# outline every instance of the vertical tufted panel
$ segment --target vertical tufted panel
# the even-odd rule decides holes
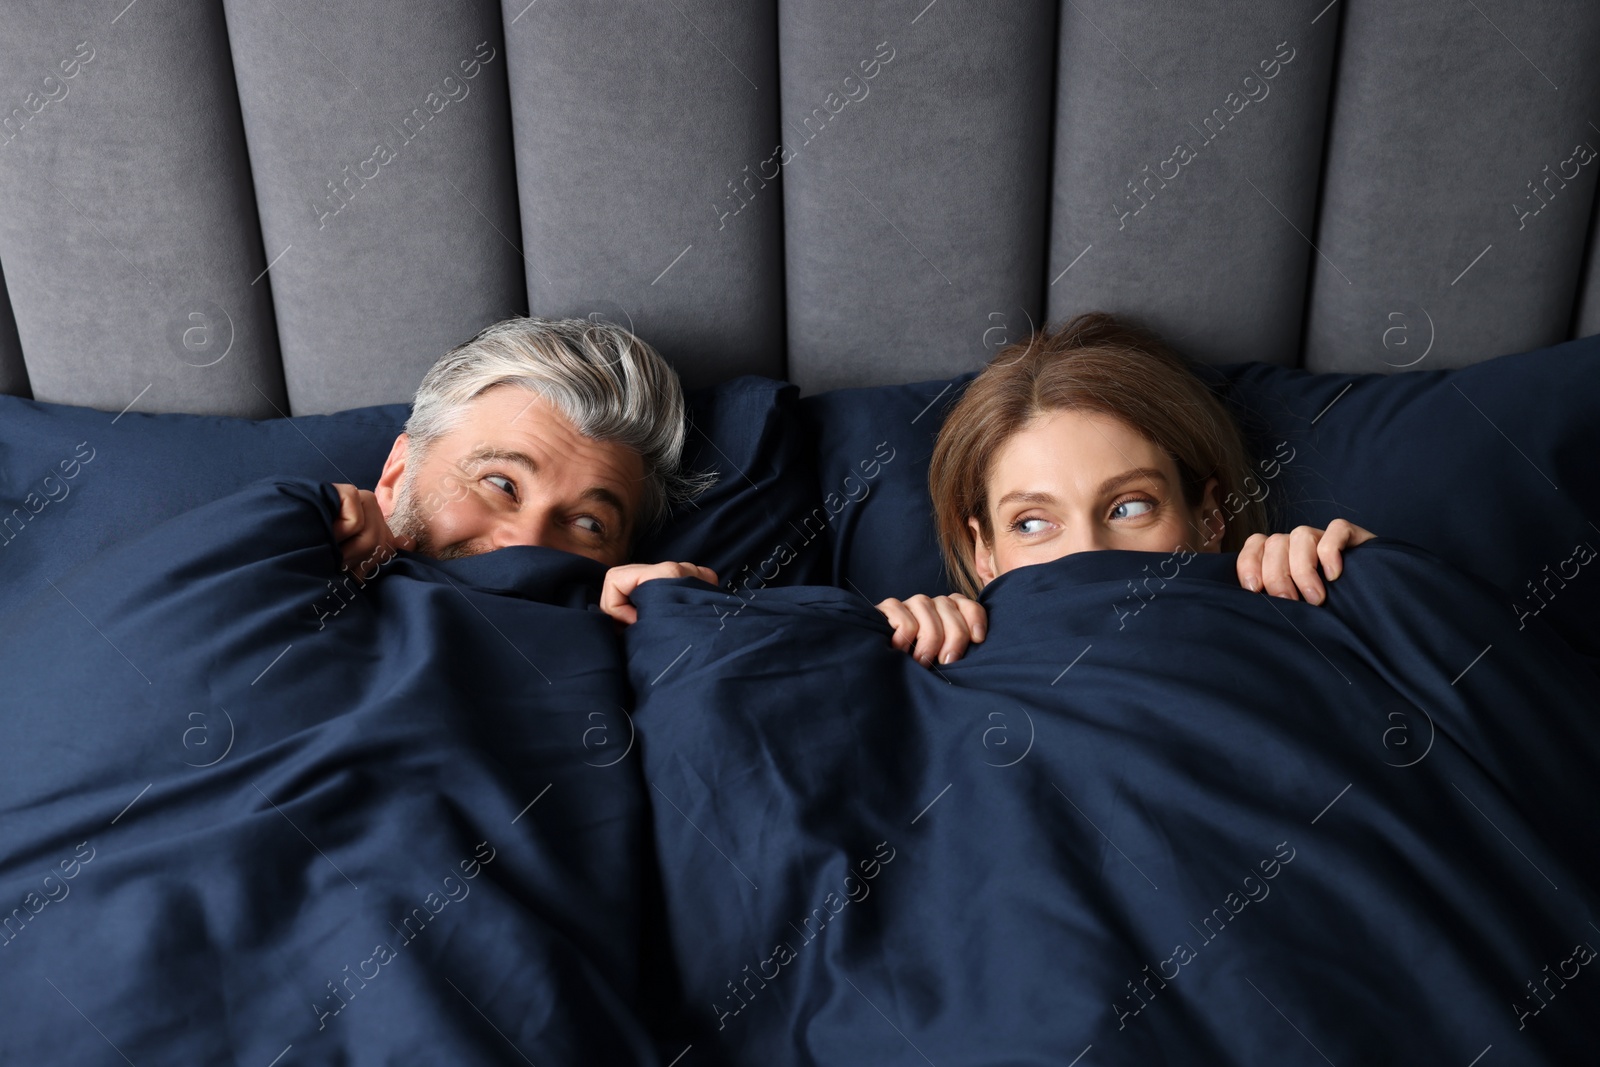
[[[13,0],[0,9],[0,69],[5,71],[0,159],[0,256],[35,397],[118,410],[138,399],[138,410],[270,415],[284,394],[267,289],[250,283],[264,265],[222,14],[217,0],[144,0],[132,6],[116,3],[62,4],[55,0]]]
[[[441,4],[428,0],[356,0],[329,5],[312,0],[228,1],[228,20],[266,247],[289,396],[296,414],[408,399],[436,357],[491,322],[525,311],[500,12],[494,0]]]
[[[1346,0],[1338,86],[1332,117],[1318,244],[1328,259],[1315,264],[1305,359],[1312,370],[1380,371],[1395,367],[1445,368],[1563,340],[1568,333],[1600,158],[1578,163],[1574,146],[1600,147],[1600,135],[1588,121],[1600,113],[1595,57],[1600,51],[1600,6],[1547,0],[1476,0],[1442,4],[1429,0]]]
[[[1173,5],[1160,1],[1063,0],[1057,87],[1054,198],[1047,302],[1053,322],[1082,311],[1107,310],[1142,320],[1194,358],[1215,362],[1254,360],[1293,364],[1298,352],[1328,94],[1335,49],[1336,11],[1323,12],[1328,0],[1249,6],[1222,0]]]
[[[1595,240],[1600,231],[1600,185],[1597,185],[1595,199],[1591,206],[1584,265],[1574,311],[1571,336],[1577,338],[1600,333],[1600,243]],[[1600,149],[1600,138],[1590,139],[1586,142]]]
[[[622,5],[594,0],[505,0],[504,11],[529,305],[535,314],[608,317],[633,328],[662,351],[692,387],[742,373],[783,374],[780,204],[773,189],[755,195],[741,211],[733,188],[770,153],[776,134],[778,86],[772,4],[742,0],[688,0]]]
[[[1025,335],[1040,318],[1047,203],[1054,4],[1043,0],[997,4],[944,0],[858,5],[825,0],[781,0],[780,27],[783,85],[781,176],[785,216],[791,378],[808,391],[948,375],[978,366],[1000,343]]]
[[[19,339],[9,305],[9,299],[3,276],[0,276],[0,394],[27,396],[31,395]]]

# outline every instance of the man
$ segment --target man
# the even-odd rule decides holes
[[[414,398],[412,414],[396,439],[374,490],[336,484],[342,505],[334,530],[346,567],[368,577],[399,548],[446,560],[518,545],[549,547],[589,557],[607,566],[600,608],[625,625],[638,617],[628,598],[640,583],[658,578],[693,577],[717,585],[716,573],[691,563],[626,564],[633,544],[643,529],[666,518],[673,501],[688,499],[710,484],[712,477],[684,473],[680,466],[685,435],[683,394],[677,376],[654,349],[622,327],[579,319],[516,318],[494,324],[445,354],[426,374]]]

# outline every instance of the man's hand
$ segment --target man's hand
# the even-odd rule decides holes
[[[614,567],[608,570],[605,577],[599,605],[603,612],[625,626],[637,622],[638,615],[629,598],[638,586],[650,580],[678,578],[697,578],[715,587],[720,582],[716,573],[708,568],[685,562],[669,562],[654,564],[630,564]]]
[[[982,643],[986,635],[987,612],[980,604],[961,594],[931,597],[919,594],[905,601],[889,598],[875,605],[894,629],[890,643],[899,651],[910,651],[923,666],[931,666],[936,658],[940,664],[949,664],[960,658],[971,643]]]
[[[351,571],[363,581],[370,579],[378,567],[392,558],[397,550],[414,548],[414,539],[396,535],[390,530],[373,493],[348,484],[334,484],[340,499],[340,509],[333,523],[333,532],[343,560],[343,569]]]
[[[1241,585],[1252,591],[1263,591],[1280,598],[1300,599],[1302,593],[1308,603],[1318,605],[1326,600],[1326,591],[1318,572],[1318,562],[1328,581],[1336,580],[1342,572],[1342,551],[1373,539],[1376,535],[1343,519],[1335,519],[1326,530],[1308,526],[1297,527],[1290,534],[1252,535],[1240,550],[1237,562],[1237,573]]]

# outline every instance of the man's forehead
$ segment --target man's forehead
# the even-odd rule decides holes
[[[642,491],[643,461],[634,450],[616,442],[603,442],[584,436],[554,404],[534,391],[510,384],[489,389],[469,402],[466,417],[451,433],[455,463],[464,469],[495,461],[517,463],[552,479],[572,482],[572,488],[579,493],[601,488],[627,505],[624,509],[630,521]]]
[[[600,455],[610,451],[605,444],[583,436],[563,412],[540,394],[521,387],[502,385],[487,390],[467,403],[464,416],[451,433],[463,457],[485,452],[522,453],[538,458],[542,451],[558,457],[579,452]]]

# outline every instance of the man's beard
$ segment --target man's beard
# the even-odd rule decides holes
[[[394,504],[388,523],[393,533],[400,536],[408,536],[414,539],[414,552],[440,560],[460,559],[479,553],[472,547],[470,542],[461,542],[436,549],[428,532],[424,518],[418,512],[415,496],[416,467],[412,466],[405,471],[396,490]]]

